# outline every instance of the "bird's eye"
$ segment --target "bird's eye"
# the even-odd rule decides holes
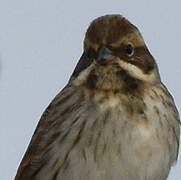
[[[128,44],[127,46],[126,44],[125,51],[126,55],[128,56],[132,56],[134,53],[134,48],[132,44]]]

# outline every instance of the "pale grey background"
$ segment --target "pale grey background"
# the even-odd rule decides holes
[[[180,18],[181,14],[181,4],[179,0],[168,1],[164,0],[141,0],[137,1],[131,0],[106,1],[96,0],[87,1],[83,0],[5,0],[0,0],[0,63],[1,67],[0,80],[0,180],[11,180],[14,176],[19,163],[26,149],[38,121],[45,108],[56,94],[64,87],[78,60],[82,52],[82,43],[86,29],[92,19],[101,15],[109,13],[121,13],[138,26],[141,31],[150,50],[156,59],[159,65],[162,79],[172,93],[179,108],[181,107],[181,65],[180,61],[181,24]],[[172,173],[169,180],[181,180],[181,161],[179,161],[176,167],[173,168]]]

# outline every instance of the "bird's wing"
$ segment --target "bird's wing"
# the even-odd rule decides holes
[[[75,88],[71,86],[66,86],[54,99],[47,108],[43,114],[38,124],[30,143],[28,148],[18,169],[17,176],[16,174],[15,180],[28,180],[33,179],[40,170],[46,163],[50,158],[49,151],[57,137],[59,137],[61,133],[62,129],[62,125],[64,121],[71,121],[72,117],[76,117],[76,114],[71,114],[76,112],[75,108],[81,104],[81,97],[75,92]],[[80,103],[75,103],[78,102]]]
[[[29,180],[34,178],[32,177],[37,175],[35,174],[38,173],[44,164],[48,161],[51,156],[49,153],[50,149],[54,142],[58,137],[62,136],[62,138],[67,134],[66,130],[75,123],[78,118],[82,116],[80,109],[82,106],[81,101],[83,104],[83,97],[80,90],[71,84],[71,81],[76,78],[79,74],[81,72],[85,69],[91,64],[93,60],[88,57],[87,53],[84,52],[81,57],[70,79],[68,84],[54,99],[46,109],[41,118],[34,133],[30,143],[26,152],[19,167],[16,175],[15,180]],[[65,156],[64,153],[60,155]],[[67,126],[68,128],[64,127]],[[85,104],[84,107],[85,110]]]
[[[174,146],[171,148],[174,149],[173,154],[171,158],[172,163],[174,163],[178,158],[179,149],[180,135],[180,127],[181,123],[178,110],[177,110],[174,100],[172,96],[169,92],[166,86],[162,83],[161,86],[164,93],[168,96],[170,100],[167,102],[171,110],[172,117],[170,125],[171,131],[173,135],[173,140],[169,143],[172,144],[174,143]]]

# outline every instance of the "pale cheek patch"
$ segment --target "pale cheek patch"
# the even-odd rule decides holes
[[[155,82],[157,79],[155,73],[155,71],[154,71],[149,74],[142,73],[144,72],[138,67],[134,65],[124,61],[120,59],[119,58],[118,63],[120,66],[121,67],[128,72],[130,76],[137,78],[137,79],[149,82]]]
[[[95,65],[95,63],[92,63],[89,67],[84,70],[77,76],[75,80],[73,80],[73,84],[77,86],[81,85],[82,84],[86,81],[88,76],[89,76],[90,73],[93,69]]]

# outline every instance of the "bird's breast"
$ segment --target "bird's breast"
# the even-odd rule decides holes
[[[105,97],[102,95],[95,97],[98,104],[98,115],[87,127],[86,135],[79,149],[75,153],[82,154],[82,158],[83,168],[87,167],[85,172],[92,168],[93,174],[97,174],[98,179],[113,179],[123,178],[124,180],[145,179],[151,180],[155,178],[162,180],[166,178],[168,174],[170,166],[176,157],[176,140],[174,136],[174,132],[169,130],[170,128],[170,122],[174,128],[175,119],[173,109],[162,102],[159,98],[165,99],[165,103],[172,100],[160,90],[156,93],[152,90],[144,97],[140,98],[136,97],[114,96],[113,95]]]
[[[56,176],[60,179],[64,178],[66,180],[116,180],[120,179],[129,180],[133,180],[137,179],[142,180],[151,180],[155,179],[160,180],[165,180],[169,172],[170,167],[172,163],[176,158],[177,154],[177,144],[174,132],[178,126],[173,106],[171,98],[160,90],[151,89],[145,96],[130,96],[106,93],[106,94],[101,93],[94,96],[86,96],[79,102],[82,106],[77,106],[72,117],[64,126],[65,133],[64,139],[56,144],[56,151],[60,152],[52,155],[51,164],[56,164],[55,168],[58,169]],[[68,123],[72,124],[70,127]],[[56,158],[58,161],[54,162]]]

